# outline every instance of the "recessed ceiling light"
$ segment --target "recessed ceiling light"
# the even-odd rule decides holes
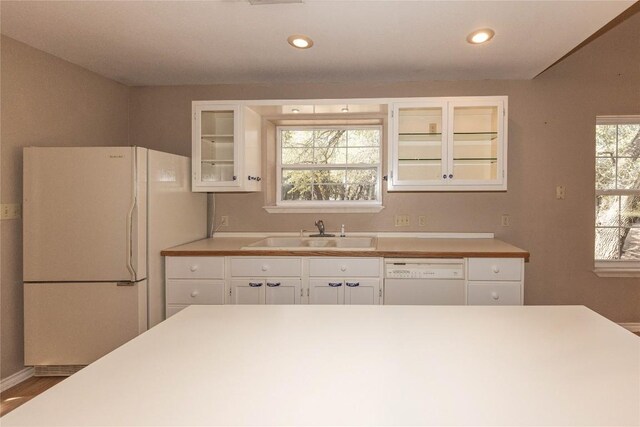
[[[477,30],[468,35],[467,41],[472,44],[479,44],[484,43],[490,40],[494,37],[495,33],[492,29],[486,28],[484,29]]]
[[[308,36],[304,35],[292,35],[287,38],[289,44],[296,48],[303,49],[307,49],[313,46],[313,41]]]

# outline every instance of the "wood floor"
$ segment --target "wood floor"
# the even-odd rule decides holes
[[[0,417],[11,411],[29,400],[65,379],[66,377],[32,377],[6,390],[0,394],[1,403],[0,404]]]

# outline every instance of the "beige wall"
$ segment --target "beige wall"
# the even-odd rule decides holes
[[[128,145],[128,98],[129,88],[65,61],[3,36],[1,40],[1,158],[1,203],[22,203],[22,146],[59,146]],[[21,220],[3,220],[1,224],[1,285],[0,376],[4,378],[23,369],[23,317]]]
[[[640,45],[640,13],[632,17],[532,81],[435,81],[374,84],[277,84],[146,87],[132,88],[130,104],[131,143],[185,155],[190,155],[191,100],[447,96],[482,95],[509,95],[509,191],[504,193],[384,193],[384,211],[377,214],[270,214],[263,210],[265,194],[216,194],[216,216],[230,215],[229,231],[294,231],[312,228],[314,220],[321,217],[329,229],[335,230],[344,222],[347,231],[394,230],[393,215],[409,213],[412,226],[402,230],[421,231],[470,231],[493,232],[500,238],[529,250],[533,256],[526,267],[525,304],[583,304],[617,322],[640,322],[640,279],[600,279],[592,273],[594,206],[594,127],[596,114],[640,114]],[[555,185],[566,185],[567,199],[555,200]],[[512,227],[504,228],[499,224],[502,213],[511,215]],[[417,215],[427,215],[428,227],[417,227]]]

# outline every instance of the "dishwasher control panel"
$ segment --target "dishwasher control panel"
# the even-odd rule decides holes
[[[385,278],[410,279],[459,279],[464,278],[464,260],[425,260],[405,261],[385,260]]]

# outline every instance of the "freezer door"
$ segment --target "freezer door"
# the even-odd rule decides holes
[[[136,149],[129,147],[73,147],[56,148],[30,147],[24,149],[24,189],[23,193],[24,215],[23,239],[24,243],[24,281],[68,281],[133,281],[145,278],[147,274],[135,274],[140,266],[136,259],[139,247],[147,242],[134,239],[137,220],[142,213],[136,205],[136,195],[139,190],[136,181]]]
[[[123,344],[146,330],[146,280],[121,287],[116,283],[24,283],[25,353],[25,366],[76,365],[87,365]]]

